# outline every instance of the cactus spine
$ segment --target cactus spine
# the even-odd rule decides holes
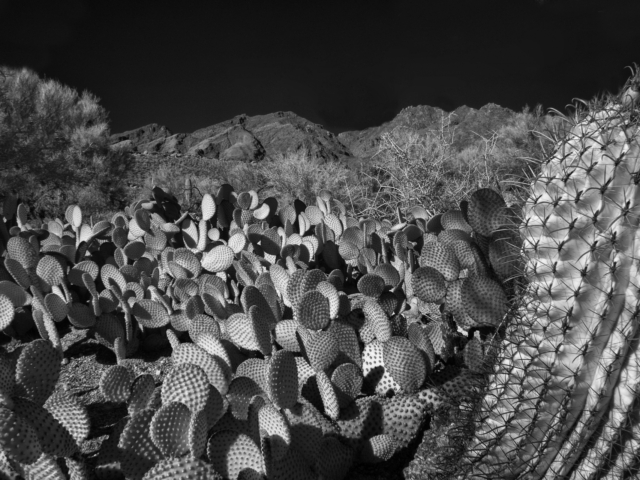
[[[518,317],[508,326],[500,362],[496,367],[481,405],[476,430],[463,461],[467,468],[460,478],[524,478],[529,479],[600,478],[616,464],[616,452],[628,439],[621,434],[622,426],[632,430],[631,418],[637,418],[637,400],[640,395],[638,355],[638,329],[640,276],[638,271],[640,204],[640,130],[636,100],[640,75],[636,72],[621,95],[604,102],[592,102],[586,111],[578,112],[567,135],[563,138],[534,181],[523,211],[523,220],[520,228],[526,262],[525,275],[528,282]]]

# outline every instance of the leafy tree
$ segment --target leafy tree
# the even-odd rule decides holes
[[[86,91],[81,94],[57,81],[39,78],[37,74],[27,69],[14,69],[0,66],[0,193],[13,192],[38,216],[62,216],[67,205],[77,202],[88,215],[109,208],[118,208],[126,198],[125,187],[119,180],[131,161],[130,153],[124,150],[113,150],[108,143],[109,131],[107,113],[98,103],[98,99]]]

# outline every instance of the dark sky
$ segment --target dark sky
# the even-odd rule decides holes
[[[290,110],[336,133],[378,125],[393,118],[404,106],[431,105],[449,110],[465,104],[477,108],[490,101],[519,111],[524,105],[563,108],[573,97],[590,98],[603,90],[617,91],[630,73],[625,67],[640,61],[640,0],[484,0],[358,1],[266,0],[150,1],[0,0],[0,65],[27,66],[44,76],[95,94],[110,113],[111,129],[114,133],[152,123],[164,124],[174,132],[189,132],[245,113],[251,115]]]

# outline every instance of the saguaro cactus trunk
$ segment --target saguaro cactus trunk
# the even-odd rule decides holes
[[[570,131],[564,136],[532,184],[520,227],[526,261],[525,277],[528,282],[517,317],[510,322],[500,356],[481,405],[475,433],[465,453],[459,478],[564,479],[630,478],[640,467],[640,440],[638,424],[640,409],[640,351],[639,346],[640,262],[640,109],[637,103],[639,75],[635,74],[620,96],[593,102],[576,114]]]

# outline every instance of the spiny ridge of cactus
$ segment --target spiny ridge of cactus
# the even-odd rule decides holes
[[[640,75],[637,70],[620,95],[586,103],[586,108],[578,108],[566,135],[559,139],[555,149],[533,181],[522,214],[521,234],[526,265],[523,273],[527,282],[516,314],[507,327],[505,339],[498,352],[498,362],[487,389],[472,418],[475,427],[469,441],[458,440],[458,456],[455,478],[566,479],[634,478],[637,460],[627,452],[637,450],[637,401],[640,391],[638,353],[639,274],[637,265],[639,236],[640,192],[637,185],[640,168],[640,131],[638,105]],[[490,233],[479,224],[504,224],[498,200],[488,195],[469,203],[469,223],[487,238]],[[477,208],[486,202],[488,209]]]

